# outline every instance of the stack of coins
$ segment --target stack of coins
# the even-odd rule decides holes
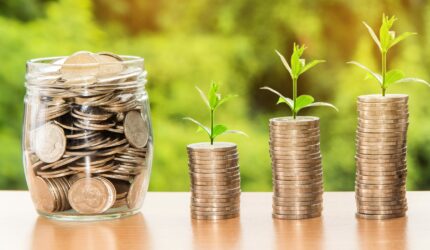
[[[239,216],[240,208],[240,182],[239,159],[236,144],[220,142],[212,145],[205,143],[190,144],[187,148],[189,160],[189,171],[191,182],[191,215],[193,219],[201,219],[212,220],[233,218]]]
[[[97,214],[106,212],[109,208],[136,209],[141,195],[142,185],[146,185],[143,180],[148,179],[146,168],[148,164],[147,155],[151,149],[147,95],[143,88],[145,73],[140,65],[128,63],[118,56],[110,53],[78,52],[68,57],[59,59],[50,66],[38,71],[30,69],[34,67],[30,62],[27,80],[26,113],[24,127],[24,145],[30,190],[38,210],[44,213],[61,212],[87,214]]]
[[[273,194],[273,217],[279,219],[306,219],[320,216],[322,211],[322,196],[323,192],[322,167],[319,138],[319,118],[315,117],[298,117],[294,119],[291,117],[284,117],[280,118],[275,118],[270,120],[270,153],[272,161]]]
[[[367,95],[358,97],[358,125],[356,133],[356,193],[357,217],[368,219],[384,219],[395,218],[404,216],[407,210],[406,189],[406,177],[407,173],[406,154],[406,145],[408,122],[408,95],[387,95],[384,97],[380,95]]]

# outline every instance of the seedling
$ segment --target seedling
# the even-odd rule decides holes
[[[290,65],[287,61],[284,56],[277,51],[276,52],[280,58],[283,64],[289,73],[292,79],[293,87],[293,99],[284,96],[280,93],[273,89],[269,87],[262,87],[261,89],[269,90],[279,96],[277,104],[284,103],[289,107],[292,113],[293,118],[295,119],[299,111],[305,108],[319,106],[325,106],[333,108],[337,111],[338,109],[333,105],[329,103],[323,102],[314,102],[314,98],[309,95],[301,95],[297,97],[297,84],[299,76],[310,69],[319,64],[325,62],[324,60],[314,60],[307,64],[305,63],[305,59],[300,58],[306,48],[304,45],[300,46],[294,43],[293,48]]]
[[[236,130],[229,130],[225,125],[221,124],[214,124],[214,120],[215,112],[217,108],[227,101],[236,96],[237,95],[229,95],[223,98],[220,93],[218,93],[219,86],[215,83],[212,83],[209,91],[207,95],[199,88],[196,85],[196,88],[204,102],[209,109],[210,113],[210,127],[205,126],[198,121],[190,117],[185,117],[184,119],[188,120],[194,123],[198,126],[199,131],[203,130],[208,134],[210,141],[211,145],[213,145],[215,138],[223,134],[233,133],[238,134],[246,135],[244,132]]]
[[[425,84],[430,87],[430,85],[427,81],[417,78],[409,77],[405,77],[405,75],[402,71],[398,69],[394,69],[387,71],[387,56],[389,49],[401,41],[413,35],[416,35],[416,33],[410,32],[406,32],[396,37],[395,31],[390,30],[397,19],[395,16],[389,17],[383,14],[382,19],[382,23],[379,32],[379,39],[371,27],[365,22],[363,23],[367,29],[380,51],[381,55],[381,74],[374,72],[365,66],[359,63],[354,61],[348,62],[357,66],[367,71],[369,75],[376,79],[380,86],[382,91],[382,96],[385,96],[387,88],[393,84],[400,83],[412,82],[416,82]]]

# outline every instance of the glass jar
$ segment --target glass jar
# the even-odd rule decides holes
[[[51,218],[67,220],[94,220],[120,217],[137,213],[142,205],[148,187],[153,155],[153,139],[148,96],[145,89],[146,77],[142,58],[131,56],[119,56],[109,53],[78,52],[68,57],[43,58],[31,60],[27,63],[25,109],[23,128],[23,148],[25,175],[32,199],[38,213]]]

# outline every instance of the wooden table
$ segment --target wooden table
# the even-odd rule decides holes
[[[324,212],[321,218],[298,221],[285,221],[271,219],[271,193],[242,193],[241,218],[212,222],[191,220],[189,214],[189,193],[148,193],[141,213],[124,219],[96,222],[62,222],[49,220],[38,216],[35,212],[28,193],[15,191],[0,191],[0,249],[41,249],[45,250],[56,249],[66,250],[71,249],[83,250],[88,249],[100,250],[123,249],[127,250],[138,249],[249,249],[296,249],[339,249],[343,250],[356,249],[376,249],[380,250],[411,249],[430,249],[430,192],[408,192],[409,209],[407,217],[384,221],[375,221],[356,219],[354,215],[355,211],[354,193],[350,192],[329,192],[324,195]]]

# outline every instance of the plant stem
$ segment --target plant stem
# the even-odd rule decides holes
[[[293,109],[292,113],[293,115],[293,119],[296,119],[296,106],[297,90],[297,78],[293,78]]]
[[[382,60],[382,87],[381,85],[382,91],[382,96],[385,96],[386,90],[386,84],[385,86],[386,78],[386,59],[387,53],[385,52],[381,52]]]
[[[210,141],[211,145],[213,145],[214,139],[213,135],[214,125],[214,111],[215,110],[211,109],[210,118],[211,126],[211,130]]]

